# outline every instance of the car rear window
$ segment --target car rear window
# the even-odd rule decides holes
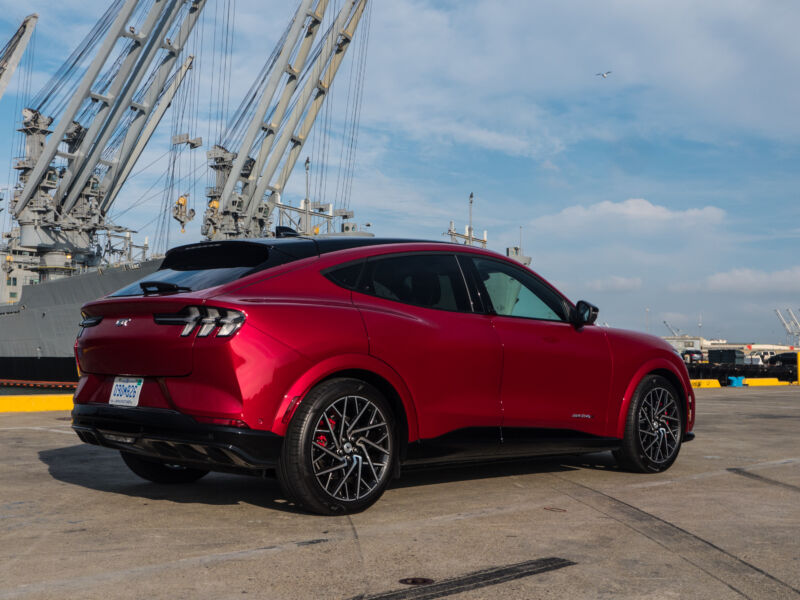
[[[111,297],[135,296],[157,293],[170,293],[201,290],[231,282],[250,274],[315,254],[312,245],[299,244],[295,247],[278,248],[260,243],[246,242],[221,242],[180,247],[168,252],[159,270],[113,293]]]

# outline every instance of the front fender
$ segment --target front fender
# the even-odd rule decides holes
[[[624,394],[617,418],[616,427],[609,435],[620,439],[624,437],[626,421],[630,403],[636,388],[645,376],[655,371],[669,371],[680,381],[685,402],[684,409],[686,417],[686,432],[692,431],[694,423],[694,407],[695,403],[693,390],[686,374],[681,372],[672,362],[664,358],[654,358],[643,364],[635,373],[629,382]]]
[[[384,379],[392,386],[397,393],[403,405],[408,425],[409,441],[414,441],[419,438],[417,413],[411,394],[401,377],[386,363],[368,355],[362,354],[345,354],[332,357],[317,363],[298,378],[294,382],[285,393],[273,417],[271,431],[279,435],[285,435],[290,419],[299,404],[309,391],[320,382],[338,373],[355,370],[367,371]],[[292,404],[294,398],[298,400]]]

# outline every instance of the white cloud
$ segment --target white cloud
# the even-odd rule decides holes
[[[570,206],[555,214],[542,216],[532,221],[532,225],[535,230],[574,236],[578,231],[593,230],[599,233],[604,232],[624,230],[629,233],[639,234],[664,233],[677,233],[677,228],[683,231],[688,228],[703,228],[720,224],[725,219],[725,211],[717,207],[709,206],[684,210],[674,210],[660,205],[656,205],[644,199],[629,199],[621,202],[605,201],[587,206]]]
[[[708,277],[704,286],[707,291],[744,294],[796,293],[800,293],[800,265],[786,269],[774,271],[768,271],[746,268],[739,268],[720,273],[716,273]]]
[[[589,290],[600,292],[629,292],[639,290],[642,286],[642,279],[638,277],[626,277],[614,275],[604,279],[600,279],[588,282],[586,286]]]

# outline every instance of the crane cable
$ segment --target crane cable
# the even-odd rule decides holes
[[[60,97],[70,98],[74,93],[79,83],[79,79],[76,75],[80,68],[89,56],[94,54],[95,49],[109,29],[125,0],[113,0],[106,11],[81,42],[46,84],[32,99],[31,106],[37,111],[41,113],[47,112],[52,116],[59,114],[67,104],[65,99],[57,106],[61,110],[52,110],[53,102],[57,102]]]

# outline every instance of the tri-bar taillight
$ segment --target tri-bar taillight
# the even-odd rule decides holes
[[[155,323],[161,325],[183,325],[180,335],[185,338],[189,336],[198,328],[197,337],[207,337],[216,329],[216,337],[230,337],[240,329],[246,319],[244,313],[231,309],[201,306],[189,306],[177,313],[163,314],[154,314]]]
[[[102,316],[92,316],[85,314],[87,313],[81,312],[82,319],[80,323],[79,322],[80,329],[76,337],[81,337],[82,334],[85,328],[93,327],[99,324],[102,320]]]

